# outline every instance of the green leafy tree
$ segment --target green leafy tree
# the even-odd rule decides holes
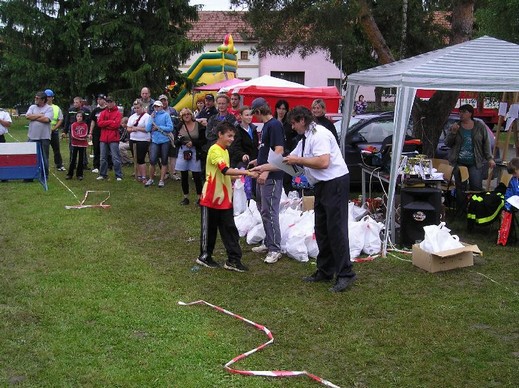
[[[484,35],[489,35],[494,37],[516,43],[519,43],[519,0],[487,0],[485,6],[476,10],[475,14],[479,30],[479,34]]]
[[[110,92],[122,101],[129,101],[137,95],[143,85],[149,86],[153,93],[160,94],[169,82],[179,77],[178,66],[200,47],[186,39],[186,33],[191,27],[190,22],[197,19],[197,8],[189,5],[188,0],[116,1],[103,0],[91,1],[84,0],[34,1],[14,0],[0,2],[0,76],[4,80],[0,95],[4,105],[32,100],[34,91],[48,87],[53,88],[58,95],[68,100],[75,95],[91,95],[101,92]]]
[[[471,38],[473,23],[474,0],[319,0],[230,0],[234,7],[246,6],[249,10],[246,18],[253,28],[255,36],[259,41],[258,52],[263,53],[288,54],[297,51],[304,56],[313,51],[322,48],[329,51],[332,59],[336,64],[340,63],[342,51],[342,63],[346,74],[358,71],[381,64],[385,64],[445,46],[447,41],[458,44]],[[436,148],[442,127],[458,98],[458,92],[438,92],[427,102],[417,100],[413,110],[415,126],[415,134],[423,140],[425,153],[432,156]],[[446,29],[434,20],[435,11],[451,11],[451,29]]]

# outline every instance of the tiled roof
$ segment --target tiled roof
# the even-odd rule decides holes
[[[194,41],[223,42],[226,34],[230,33],[232,36],[235,43],[239,43],[250,42],[250,40],[245,40],[242,36],[240,32],[244,30],[250,32],[253,30],[249,26],[242,18],[245,12],[229,11],[198,11],[199,20],[193,23],[193,28],[189,31],[187,35],[189,39]]]

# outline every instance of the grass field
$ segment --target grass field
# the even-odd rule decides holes
[[[474,267],[429,275],[411,264],[409,255],[394,253],[374,261],[356,264],[358,280],[350,291],[332,295],[325,284],[305,284],[299,279],[315,270],[315,264],[297,262],[286,257],[270,267],[243,242],[244,262],[251,270],[244,274],[194,267],[199,245],[199,210],[193,205],[182,207],[180,182],[168,181],[165,188],[145,188],[131,179],[131,168],[124,168],[125,180],[95,181],[96,175],[86,171],[84,181],[64,181],[65,173],[52,169],[47,193],[39,183],[7,182],[0,185],[0,385],[36,386],[203,387],[308,387],[318,385],[305,377],[278,379],[233,375],[225,372],[222,364],[266,341],[264,333],[205,306],[179,307],[176,302],[204,299],[266,326],[274,333],[274,344],[235,365],[244,370],[306,370],[341,386],[368,387],[517,387],[519,379],[519,249],[515,247],[495,247],[495,226],[467,234],[462,220],[449,220],[449,226],[467,242],[477,243],[485,255],[476,259]],[[87,190],[108,190],[110,209],[65,210],[65,205],[77,204]],[[25,121],[17,120],[7,141],[26,139]],[[216,259],[222,262],[226,255],[218,241]],[[62,153],[68,161],[67,143],[62,143]]]

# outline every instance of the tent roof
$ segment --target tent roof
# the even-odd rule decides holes
[[[203,85],[205,86],[199,86],[194,88],[195,91],[217,91],[224,87],[229,87],[233,85],[239,84],[244,82],[244,80],[237,78],[233,78],[231,79],[222,81],[211,84]]]
[[[385,65],[379,66],[349,75],[347,81],[350,85],[367,85],[387,87],[396,87],[400,86],[423,89],[473,91],[519,91],[519,45],[487,36],[483,37]]]
[[[302,88],[308,88],[305,86],[297,83],[274,77],[267,75],[265,75],[260,77],[249,80],[239,84],[234,85],[230,87],[223,87],[219,92],[227,92],[231,90],[233,92],[239,92],[243,88],[250,86],[260,86],[279,87]]]

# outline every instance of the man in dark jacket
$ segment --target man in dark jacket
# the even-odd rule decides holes
[[[216,99],[217,113],[209,118],[206,129],[206,140],[207,142],[206,147],[207,149],[216,142],[217,138],[216,127],[219,123],[224,122],[228,122],[235,127],[237,122],[234,115],[228,112],[228,108],[230,101],[229,97],[224,94],[219,94]]]

